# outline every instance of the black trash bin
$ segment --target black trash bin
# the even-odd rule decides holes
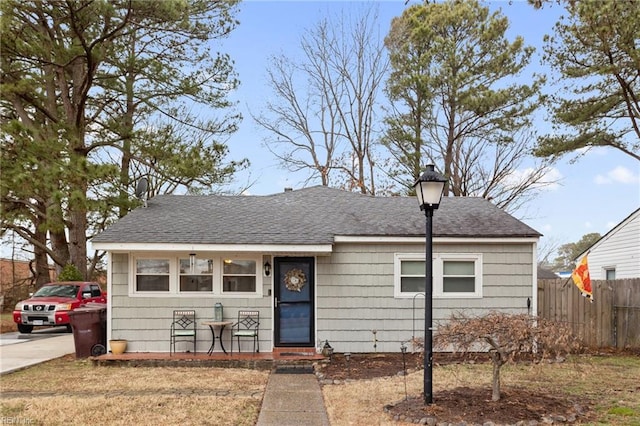
[[[101,304],[89,304],[69,312],[69,316],[74,338],[75,350],[76,358],[85,358],[91,356],[97,356],[106,353],[106,306]]]

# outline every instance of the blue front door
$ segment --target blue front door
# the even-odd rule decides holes
[[[275,346],[314,346],[315,342],[314,323],[314,295],[315,261],[313,257],[274,257],[274,264],[275,310],[274,314],[275,324]]]

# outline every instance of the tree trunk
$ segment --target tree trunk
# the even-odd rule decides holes
[[[33,244],[34,250],[34,258],[32,266],[32,271],[34,274],[34,283],[37,290],[43,285],[51,281],[50,272],[48,262],[48,258],[46,250],[46,232],[42,226],[42,221],[40,218],[36,218],[34,223],[35,227],[34,238],[42,243],[42,246],[38,244]]]
[[[501,396],[500,393],[500,369],[504,362],[501,358],[500,353],[493,353],[492,356],[493,371],[492,386],[492,401],[499,401]]]
[[[70,261],[69,246],[65,229],[65,223],[61,207],[58,201],[50,200],[50,206],[47,210],[47,220],[49,224],[48,228],[52,252],[51,257],[55,264],[57,273],[60,273],[63,267],[67,265]]]
[[[69,250],[71,258],[71,263],[75,266],[85,279],[87,279],[87,246],[86,242],[87,214],[86,209],[81,208],[77,208],[70,211],[71,223],[69,227]]]

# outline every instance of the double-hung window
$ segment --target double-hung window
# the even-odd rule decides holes
[[[432,272],[433,278],[433,298],[477,298],[482,297],[482,258],[481,254],[455,253],[438,253],[433,256],[433,268]],[[424,254],[396,253],[394,264],[394,297],[413,297],[418,294],[424,294],[426,284]]]
[[[608,280],[615,280],[616,272],[615,268],[605,268],[605,279]]]
[[[406,259],[400,261],[399,269],[400,271],[400,278],[399,289],[401,293],[420,293],[425,291],[425,268],[424,255],[422,260]]]
[[[442,260],[442,295],[453,294],[474,294],[476,290],[476,276],[475,261],[472,259],[462,259],[458,260]]]
[[[170,260],[159,258],[137,258],[135,262],[135,288],[136,292],[169,292],[170,288]]]
[[[213,259],[200,258],[194,257],[187,258],[179,258],[179,292],[213,292]]]
[[[129,291],[130,296],[173,297],[177,296],[190,297],[217,297],[227,295],[231,297],[262,297],[262,280],[261,257],[258,255],[254,257],[244,256],[233,257],[209,255],[205,253],[194,256],[186,254],[176,254],[172,256],[159,256],[152,254],[147,253],[131,256],[131,280]]]
[[[224,259],[223,264],[222,281],[223,285],[222,290],[223,293],[256,293],[257,269],[257,264],[255,260],[251,259]]]

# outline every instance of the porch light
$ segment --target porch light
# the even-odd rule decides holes
[[[264,275],[268,277],[271,273],[271,265],[268,260],[267,262],[264,263]]]
[[[432,380],[433,374],[432,370],[433,366],[433,332],[432,328],[433,304],[433,279],[432,272],[433,268],[432,251],[432,223],[433,211],[438,208],[441,200],[446,182],[445,178],[434,170],[434,165],[427,165],[427,169],[414,184],[415,191],[419,202],[420,210],[424,212],[426,219],[426,232],[425,237],[426,241],[425,260],[425,326],[424,349],[424,400],[425,404],[433,404]]]

